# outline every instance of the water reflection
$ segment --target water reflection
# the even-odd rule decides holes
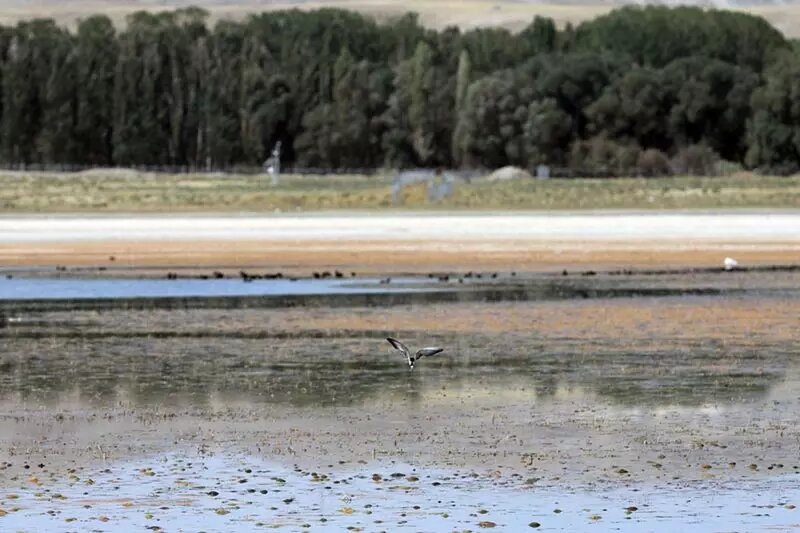
[[[396,278],[393,284],[381,284],[379,279],[344,280],[340,279],[276,279],[245,282],[241,279],[111,279],[47,278],[37,277],[33,278],[22,278],[0,279],[0,299],[16,303],[20,301],[52,300],[73,301],[77,307],[85,300],[187,298],[219,297],[332,295],[404,292],[420,290],[418,278]]]
[[[799,273],[699,275],[681,281],[678,276],[605,276],[577,279],[548,276],[456,291],[406,293],[303,295],[245,298],[88,300],[77,306],[70,301],[5,302],[5,327],[0,328],[0,399],[56,405],[67,396],[100,407],[124,401],[134,405],[208,406],[211,398],[295,407],[349,405],[388,401],[397,396],[422,403],[437,391],[478,391],[497,398],[516,390],[519,401],[547,402],[566,391],[578,391],[617,405],[697,405],[739,402],[764,397],[777,383],[796,380],[792,362],[800,347],[795,318],[800,315]],[[439,344],[447,349],[442,356],[423,361],[413,373],[383,339],[391,334],[413,345]]]
[[[625,405],[697,404],[734,402],[761,397],[787,376],[794,347],[781,342],[753,347],[727,344],[723,354],[713,343],[698,346],[679,339],[658,339],[636,349],[628,340],[608,338],[583,343],[575,339],[542,339],[534,335],[473,333],[453,335],[440,332],[425,336],[417,332],[406,332],[414,344],[429,341],[448,347],[444,356],[424,361],[411,373],[401,358],[385,349],[384,331],[340,332],[313,331],[307,336],[241,332],[239,337],[225,332],[192,334],[187,331],[154,335],[105,329],[76,335],[74,331],[17,333],[3,338],[4,348],[0,358],[0,398],[53,405],[74,393],[93,406],[113,405],[122,400],[137,406],[184,403],[198,408],[207,405],[211,396],[230,400],[303,406],[352,405],[388,400],[397,395],[421,401],[433,391],[481,390],[486,394],[500,396],[514,390],[542,403],[566,390],[580,390],[613,403]]]

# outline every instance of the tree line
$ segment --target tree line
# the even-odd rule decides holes
[[[0,164],[169,165],[209,168],[262,164],[277,141],[283,143],[283,164],[329,168],[434,167],[488,168],[511,164],[530,168],[540,164],[618,173],[660,174],[722,160],[767,172],[788,173],[800,169],[800,59],[792,43],[763,19],[741,13],[696,8],[624,7],[574,27],[557,28],[552,19],[537,17],[518,34],[499,28],[428,30],[411,13],[384,23],[353,12],[336,9],[274,11],[253,15],[242,21],[222,20],[211,26],[204,11],[196,7],[161,13],[138,12],[129,16],[122,30],[101,14],[84,19],[72,31],[46,18],[0,27]]]

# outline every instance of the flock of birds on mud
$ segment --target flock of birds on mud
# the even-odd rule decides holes
[[[391,337],[385,338],[393,348],[405,356],[410,371],[414,369],[416,364],[421,358],[435,356],[443,352],[444,348],[436,347],[425,347],[418,350],[412,355],[411,350],[402,342]],[[241,271],[240,276],[246,283],[258,279],[284,279],[283,273],[257,275]],[[327,271],[313,273],[313,279],[338,278],[344,278],[345,274],[335,269],[334,274]],[[726,257],[723,262],[723,267],[725,271],[735,270],[739,268],[739,263],[731,257]],[[0,328],[19,321],[18,317],[10,317],[0,314]],[[215,271],[211,276],[205,275],[198,276],[202,279],[225,279],[223,272]],[[463,277],[469,278],[474,277],[479,278],[483,275],[470,272]],[[178,279],[178,275],[170,271],[167,275],[167,279]],[[437,275],[439,281],[449,281],[449,275]],[[390,282],[391,278],[380,279],[380,284],[386,284]],[[497,278],[497,273],[491,273],[490,278]],[[356,272],[351,272],[349,277],[356,277]],[[62,271],[67,269],[60,266],[57,270]],[[295,281],[298,278],[286,278]],[[435,277],[433,273],[428,277]],[[512,276],[517,275],[513,271]]]
[[[497,272],[483,274],[470,271],[464,275],[429,273],[427,278],[435,278],[440,282],[448,282],[454,280],[464,284],[464,280],[472,278],[479,279],[483,277],[494,279],[498,278]],[[294,276],[285,276],[282,272],[258,274],[241,270],[237,275],[245,282],[251,282],[257,280],[276,280],[285,279],[291,281],[297,281],[301,278]],[[171,271],[166,274],[166,280],[190,279],[213,280],[229,278],[222,271],[214,271],[210,274],[182,275]],[[332,271],[313,271],[311,277],[316,280],[333,278],[338,279],[346,278],[348,275],[338,270]],[[724,271],[739,270],[739,262],[730,257],[724,257],[723,266]],[[389,284],[393,280],[390,276],[379,280],[379,284]],[[66,272],[68,268],[62,265],[57,265],[54,269],[58,272]],[[585,275],[593,275],[597,273],[591,270],[581,273]],[[356,272],[350,272],[349,277],[353,279],[357,276]],[[7,273],[5,279],[12,279],[14,275]],[[106,267],[100,266],[98,271],[107,271]],[[109,261],[116,261],[116,256],[110,256]],[[511,277],[516,277],[516,272],[510,272]],[[562,274],[567,276],[568,272],[565,269]],[[626,270],[622,273],[634,273]],[[82,267],[75,270],[84,270]]]
[[[459,283],[463,283],[465,279],[475,278],[476,279],[481,279],[485,276],[491,279],[497,279],[499,275],[497,272],[483,274],[470,272],[460,276],[449,274],[429,273],[427,278],[435,278],[441,282],[447,282],[453,279],[457,279]],[[268,280],[285,279],[289,281],[297,281],[301,278],[294,276],[284,276],[282,272],[260,274],[244,271],[239,271],[238,276],[245,282],[251,282],[255,280]],[[170,280],[187,279],[226,279],[226,275],[222,272],[218,271],[214,271],[210,274],[188,275],[183,275],[173,272],[166,273],[166,279]],[[312,272],[311,278],[316,280],[325,279],[341,279],[349,276],[338,270],[331,271]],[[389,284],[393,280],[390,276],[379,280],[379,284]],[[357,277],[356,272],[350,272],[349,277],[353,278]],[[516,272],[511,272],[511,277],[516,276]]]

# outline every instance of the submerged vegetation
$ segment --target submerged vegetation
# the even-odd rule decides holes
[[[626,7],[573,27],[557,28],[552,19],[537,17],[519,34],[498,28],[432,30],[424,28],[412,13],[383,24],[360,14],[336,9],[275,11],[209,25],[206,12],[196,7],[161,13],[137,12],[119,29],[105,16],[88,17],[72,31],[43,18],[0,29],[0,163],[11,165],[49,164],[108,165],[179,165],[207,169],[261,164],[277,141],[282,141],[285,164],[329,168],[362,168],[424,166],[478,167],[554,165],[601,175],[707,173],[722,159],[750,168],[789,174],[800,168],[800,150],[794,141],[800,120],[792,106],[800,61],[788,40],[761,18],[740,13],[685,7]]]

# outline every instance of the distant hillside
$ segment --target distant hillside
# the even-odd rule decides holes
[[[78,0],[67,2],[60,0],[0,0],[0,23],[10,24],[22,19],[37,17],[51,17],[62,23],[71,24],[76,20],[97,13],[103,13],[122,24],[126,15],[137,10],[161,11],[194,5],[207,9],[214,18],[242,18],[249,13],[290,8],[310,9],[322,7],[336,7],[356,10],[381,19],[398,15],[408,11],[418,11],[424,24],[437,29],[450,25],[471,28],[481,26],[502,26],[515,30],[522,29],[536,15],[550,17],[561,25],[587,20],[625,4],[638,4],[643,2],[569,0],[546,2],[518,0],[255,0]],[[723,0],[684,2],[668,0],[648,3],[668,5],[689,4],[738,10],[762,16],[789,37],[800,37],[800,3],[780,0],[753,1]]]

